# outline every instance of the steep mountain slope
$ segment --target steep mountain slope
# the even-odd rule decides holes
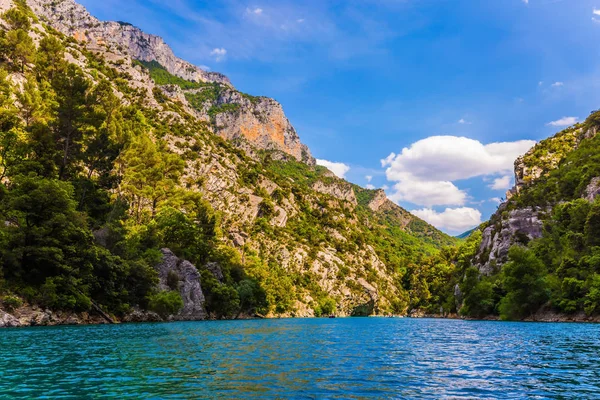
[[[487,311],[479,309],[479,313],[499,313],[507,318],[523,318],[538,312],[538,318],[559,318],[543,316],[558,313],[578,315],[577,319],[584,319],[597,314],[600,309],[600,266],[598,262],[600,238],[599,220],[600,166],[600,138],[597,134],[600,123],[600,112],[593,112],[585,122],[573,126],[538,144],[515,162],[515,186],[507,195],[508,199],[482,228],[482,238],[473,264],[484,277],[479,283],[473,283],[468,290],[476,294],[472,301],[488,304]]]
[[[100,23],[72,0],[0,1],[4,17],[1,44],[0,97],[2,116],[0,215],[6,223],[0,228],[0,293],[6,308],[15,308],[21,299],[48,308],[73,311],[104,310],[126,320],[212,316],[218,318],[247,314],[289,315],[404,313],[430,297],[420,264],[454,240],[387,200],[383,192],[363,189],[335,177],[328,169],[317,166],[275,100],[239,93],[223,75],[205,72],[175,57],[162,40],[123,23]],[[39,315],[30,320],[50,319]]]
[[[29,0],[28,4],[38,16],[59,31],[85,44],[86,48],[109,61],[123,62],[120,71],[135,75],[130,69],[132,60],[137,60],[154,69],[164,69],[170,74],[187,81],[185,92],[177,90],[177,84],[170,88],[176,90],[172,94],[177,97],[185,104],[189,101],[200,119],[212,122],[209,127],[223,137],[229,139],[243,137],[258,148],[281,150],[304,162],[315,163],[307,147],[301,143],[297,134],[284,114],[280,104],[272,99],[245,95],[235,90],[227,77],[219,73],[205,71],[175,56],[170,47],[159,37],[145,33],[132,25],[121,22],[103,22],[90,15],[84,7],[72,0]],[[155,82],[159,84],[168,82]]]

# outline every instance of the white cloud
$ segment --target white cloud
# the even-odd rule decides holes
[[[550,86],[555,87],[560,87],[564,86],[564,83],[559,81],[554,83]]]
[[[555,121],[550,122],[547,124],[548,126],[561,127],[570,126],[576,124],[578,121],[578,117],[564,117],[560,119]]]
[[[524,4],[529,4],[529,0],[522,0]]]
[[[246,12],[249,14],[260,15],[263,13],[263,9],[257,7],[252,9],[250,8],[246,8]]]
[[[594,7],[593,12],[594,15],[600,16],[600,9],[595,9]]]
[[[415,180],[408,178],[395,184],[393,187],[394,192],[388,196],[391,200],[396,202],[405,201],[415,204],[429,207],[437,205],[462,205],[466,202],[467,194],[455,186],[452,182],[446,181],[437,181]]]
[[[468,125],[472,124],[472,123],[468,121],[463,118],[462,118],[457,122],[460,124],[464,124]]]
[[[498,197],[492,197],[494,198],[490,198],[489,201],[490,202],[498,204],[501,204],[502,203],[502,199]]]
[[[323,166],[327,168],[337,176],[340,178],[345,178],[345,174],[350,170],[350,166],[340,162],[333,162],[326,160],[321,159],[317,159],[316,161],[317,165]]]
[[[389,189],[389,186],[388,185],[384,185],[380,188],[384,190],[384,191]]]
[[[454,233],[460,233],[481,224],[481,212],[473,208],[465,207],[459,208],[447,208],[442,212],[438,212],[434,210],[427,208],[411,211],[411,213],[440,229]]]
[[[375,186],[371,184],[367,184],[365,187],[367,189],[373,190],[377,188]]]
[[[381,165],[383,167],[390,165],[396,157],[396,154],[392,152],[389,156],[384,159],[380,159]]]
[[[372,175],[368,175],[366,177],[365,175],[365,179],[368,180],[366,181],[370,183],[372,180],[373,176]]]
[[[224,48],[214,48],[210,53],[211,56],[214,56],[216,61],[218,62],[222,61],[225,57],[227,53],[227,50]]]
[[[387,167],[386,176],[388,180],[394,182],[393,191],[388,197],[395,202],[404,201],[427,207],[443,205],[448,206],[464,206],[468,198],[467,193],[456,186],[453,181],[482,176],[503,174],[493,185],[497,187],[510,185],[510,179],[508,175],[514,167],[514,160],[532,147],[536,141],[524,140],[512,142],[493,143],[484,145],[478,141],[464,137],[448,136],[433,136],[414,143],[399,154],[392,153],[381,161],[382,167]]]
[[[401,154],[392,153],[386,158],[381,161],[383,167],[387,166],[386,175],[389,181],[400,181],[408,179],[434,181],[451,181],[512,171],[514,160],[532,147],[536,141],[526,140],[511,142],[493,143],[484,145],[478,141],[464,137],[448,136],[432,136],[414,143],[409,147],[403,149]]]
[[[510,188],[511,184],[511,177],[508,175],[502,177],[494,179],[493,183],[489,186],[491,189],[496,190],[505,190]]]

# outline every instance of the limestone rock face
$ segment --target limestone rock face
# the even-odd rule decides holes
[[[351,185],[346,183],[325,184],[325,183],[321,181],[317,181],[312,188],[317,192],[330,195],[341,200],[347,201],[353,205],[357,205],[357,201],[355,193]]]
[[[205,298],[201,288],[200,275],[196,267],[188,261],[180,259],[176,256],[168,249],[162,249],[163,259],[156,267],[160,278],[159,287],[162,290],[172,290],[168,285],[169,274],[175,274],[178,278],[177,283],[178,289],[184,304],[182,310],[171,318],[175,320],[201,320],[206,319],[207,314],[204,306]]]
[[[0,328],[9,327],[18,327],[22,326],[21,322],[16,318],[10,314],[7,313],[1,310],[0,311]]]
[[[200,82],[216,82],[226,85],[231,85],[228,78],[219,73],[205,71],[175,56],[171,48],[158,36],[147,34],[138,28],[126,23],[118,22],[103,22],[94,17],[81,5],[72,0],[27,0],[28,4],[37,15],[46,19],[55,29],[80,41],[88,42],[93,46],[114,46],[120,51],[124,52],[134,59],[145,61],[157,61],[162,65],[172,74],[188,80]]]
[[[600,177],[596,177],[591,180],[591,181],[586,188],[584,194],[584,198],[591,202],[593,202],[600,194]]]
[[[275,150],[282,151],[293,156],[296,160],[305,162],[314,166],[315,161],[310,154],[308,147],[301,143],[298,134],[284,113],[282,106],[275,100],[265,97],[254,97],[250,99],[239,92],[225,89],[221,91],[214,107],[226,104],[235,104],[239,106],[235,112],[225,112],[217,114],[215,118],[215,132],[225,139],[231,140],[243,138],[260,149]]]
[[[275,100],[265,97],[256,97],[244,95],[235,89],[227,77],[221,73],[205,71],[198,67],[177,57],[161,37],[149,34],[130,24],[119,22],[103,22],[92,16],[84,7],[73,0],[28,0],[28,4],[38,16],[59,31],[84,43],[89,50],[102,53],[106,59],[116,63],[136,80],[144,80],[136,75],[144,72],[137,68],[126,67],[134,60],[158,62],[171,74],[193,82],[217,83],[222,86],[216,100],[207,102],[200,110],[193,110],[186,100],[184,92],[177,87],[169,86],[161,88],[166,95],[181,102],[189,113],[203,120],[212,122],[215,133],[228,140],[243,138],[258,149],[277,150],[293,156],[297,160],[313,165],[315,161],[307,147],[301,143],[298,134],[285,115],[281,105]],[[237,105],[237,110],[229,109],[215,115],[210,111],[223,105]],[[151,83],[144,83],[149,94],[153,93]],[[187,90],[187,93],[196,93],[205,89]]]
[[[546,210],[528,207],[528,208],[513,210],[508,213],[508,217],[500,220],[497,224],[489,226],[483,231],[482,240],[475,265],[479,268],[480,272],[487,275],[493,273],[495,268],[499,267],[507,261],[508,251],[513,244],[520,243],[524,244],[530,240],[536,239],[542,236],[543,221],[540,218],[540,214],[546,213]]]
[[[369,202],[368,207],[375,212],[379,211],[382,207],[383,206],[389,201],[383,189],[378,189],[375,195],[371,201]]]

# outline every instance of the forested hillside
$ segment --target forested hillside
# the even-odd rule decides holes
[[[439,249],[457,242],[389,201],[383,192],[362,189],[340,179],[315,163],[274,100],[240,93],[220,74],[203,72],[166,53],[160,54],[171,66],[135,57],[125,44],[144,34],[126,24],[99,23],[72,1],[19,0],[4,3],[0,43],[0,220],[0,306],[10,312],[28,307],[75,312],[104,312],[118,319],[152,310],[164,319],[177,314],[188,305],[183,270],[202,285],[196,299],[212,318],[230,318],[242,315],[296,315],[402,313],[418,309],[455,311],[454,283],[458,278],[455,262],[457,250]],[[180,260],[188,260],[193,266],[177,261],[161,280],[168,253],[167,248]],[[123,45],[91,35],[111,28],[112,39],[128,35]],[[159,39],[145,36],[144,57],[156,54],[150,44]],[[86,32],[70,34],[75,24]],[[472,251],[472,242],[461,252]]]
[[[515,163],[516,186],[509,194],[510,198],[482,228],[483,235],[472,267],[467,270],[467,278],[461,286],[465,301],[464,314],[479,317],[495,314],[507,319],[518,319],[548,315],[562,315],[566,318],[584,319],[597,316],[600,309],[600,183],[600,138],[597,133],[600,122],[600,112],[593,112],[586,121],[569,128],[541,142]]]

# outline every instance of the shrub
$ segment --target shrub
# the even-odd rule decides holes
[[[12,295],[3,296],[2,303],[6,311],[12,311],[17,308],[18,308],[23,304],[22,300],[18,297]]]
[[[175,271],[171,270],[168,272],[167,279],[167,286],[172,290],[178,290],[179,288],[179,277],[178,275]]]
[[[149,300],[149,309],[155,312],[164,318],[178,313],[184,306],[183,301],[179,293],[174,291],[164,291],[156,294],[152,296]]]

